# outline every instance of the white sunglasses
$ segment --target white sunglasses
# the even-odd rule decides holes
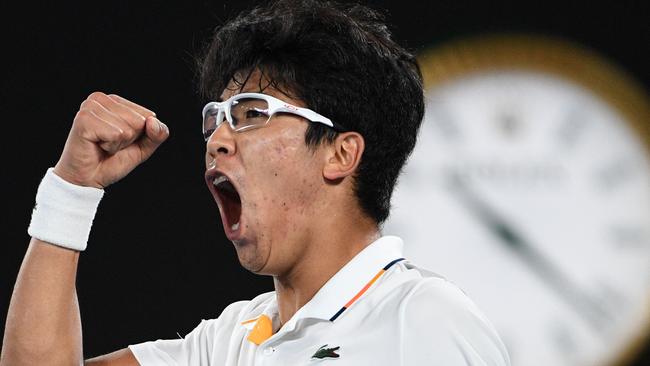
[[[206,104],[202,111],[203,119],[203,135],[206,142],[214,132],[224,121],[228,122],[233,131],[238,132],[265,126],[275,113],[288,113],[300,116],[312,122],[321,123],[338,131],[344,131],[344,129],[334,123],[329,119],[309,109],[299,107],[292,105],[272,96],[260,93],[242,93],[233,96],[225,101],[221,102],[210,102]]]

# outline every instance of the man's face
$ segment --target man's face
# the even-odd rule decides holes
[[[319,191],[324,183],[322,170],[325,159],[322,147],[310,150],[305,143],[305,133],[309,122],[297,116],[288,114],[277,114],[263,127],[235,133],[227,123],[222,124],[208,140],[206,156],[206,181],[218,204],[226,236],[234,243],[241,265],[251,271],[263,274],[280,275],[291,269],[309,250],[306,245],[310,240],[311,228],[318,224],[318,216],[324,214],[321,204],[325,201]],[[267,80],[260,80],[261,74],[255,71],[241,89],[232,82],[220,97],[225,100],[241,92],[260,92],[260,87],[268,84]],[[297,106],[305,106],[301,101],[293,99],[271,87],[267,87],[262,92]],[[229,181],[215,186],[213,182],[224,180],[219,175],[225,175]]]

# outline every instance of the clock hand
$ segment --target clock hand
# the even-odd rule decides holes
[[[471,211],[478,220],[484,225],[509,249],[530,268],[554,291],[570,306],[593,328],[600,332],[612,319],[611,314],[605,309],[601,303],[582,291],[548,259],[532,245],[502,216],[470,190],[464,180],[456,174],[452,174],[449,186],[463,205]]]

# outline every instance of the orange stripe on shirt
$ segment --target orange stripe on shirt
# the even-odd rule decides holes
[[[257,321],[257,319],[260,317],[256,317],[256,318],[251,319],[241,322],[241,325],[243,325]]]
[[[345,306],[345,308],[349,308],[359,297],[365,293],[370,286],[386,271],[382,269],[375,275],[373,279],[364,286]]]

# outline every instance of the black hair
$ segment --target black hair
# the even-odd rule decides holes
[[[216,100],[229,83],[240,73],[247,74],[258,68],[274,87],[303,102],[311,109],[331,119],[346,129],[360,133],[365,140],[365,150],[355,176],[354,190],[361,209],[380,226],[389,215],[391,195],[401,170],[414,147],[424,111],[424,105],[421,74],[414,55],[395,42],[380,13],[363,5],[311,0],[281,0],[268,4],[262,5],[242,14],[216,29],[213,38],[199,61],[199,88],[203,97]],[[339,133],[319,123],[310,123],[304,140],[311,148],[325,142],[331,143]]]

